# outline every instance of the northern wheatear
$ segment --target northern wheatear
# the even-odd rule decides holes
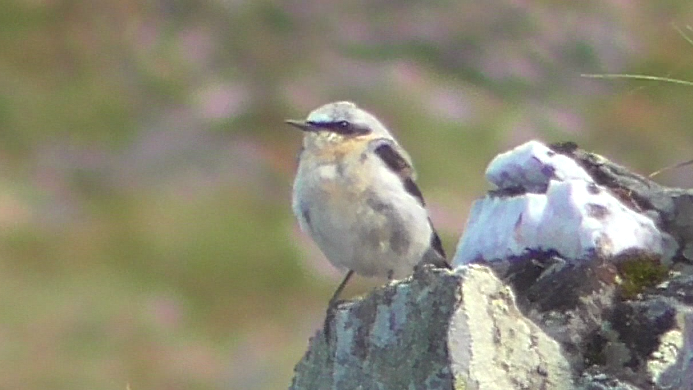
[[[325,104],[311,112],[305,120],[289,120],[285,122],[300,129],[305,133],[297,173],[294,183],[292,207],[302,230],[311,236],[328,260],[337,267],[348,272],[330,300],[330,308],[336,302],[342,290],[354,272],[361,275],[386,277],[390,279],[406,277],[412,273],[415,265],[422,261],[449,268],[440,239],[430,221],[421,192],[414,181],[414,170],[408,155],[378,119],[349,101]]]

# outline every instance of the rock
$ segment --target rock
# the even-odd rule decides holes
[[[656,383],[663,389],[689,389],[693,388],[693,313],[688,312],[683,318],[679,318],[678,328],[669,332],[661,337],[659,347],[652,355],[648,363],[648,370],[652,376],[656,379]]]
[[[601,157],[582,151],[572,144],[547,146],[534,142],[497,157],[487,171],[487,178],[499,187],[475,204],[453,263],[459,266],[453,272],[421,266],[411,278],[390,284],[361,299],[342,303],[325,329],[311,339],[308,351],[296,368],[292,389],[481,389],[693,390],[693,191],[664,188]]]
[[[594,368],[584,372],[578,381],[578,390],[638,390],[640,389],[632,385],[624,382],[612,376],[605,374]]]
[[[559,345],[531,321],[525,318],[515,305],[513,293],[486,267],[471,265],[452,272],[424,267],[410,279],[387,286],[362,299],[342,304],[330,325],[330,339],[326,341],[324,332],[319,332],[311,339],[309,351],[298,365],[291,389],[452,389],[457,388],[486,390],[520,388],[533,389],[571,389],[571,368],[562,354]]]
[[[597,256],[605,257],[618,255],[625,251],[641,250],[654,255],[672,254],[675,243],[671,236],[656,226],[656,221],[631,206],[631,202],[624,202],[616,192],[610,191],[608,186],[591,177],[588,171],[572,156],[561,154],[538,142],[531,141],[497,157],[490,163],[486,173],[487,180],[499,188],[473,204],[463,237],[460,241],[452,264],[457,265],[483,261],[491,262],[524,255],[528,250],[543,252],[553,251],[568,262],[589,260]]]

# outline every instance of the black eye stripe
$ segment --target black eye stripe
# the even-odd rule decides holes
[[[367,128],[358,126],[351,123],[345,120],[339,120],[341,121],[326,122],[322,122],[308,121],[307,123],[311,126],[335,132],[340,134],[347,135],[357,135],[366,134],[371,131]]]
[[[321,124],[326,128],[331,129],[335,131],[340,131],[348,129],[352,126],[351,125],[348,121],[341,120],[343,121],[338,121],[325,123]]]

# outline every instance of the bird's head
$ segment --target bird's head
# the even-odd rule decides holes
[[[373,115],[348,101],[342,101],[325,104],[312,111],[305,120],[287,120],[286,123],[298,128],[304,132],[304,147],[311,148],[321,148],[334,146],[350,140],[361,138],[370,139],[378,137],[387,138],[392,138],[385,126]]]

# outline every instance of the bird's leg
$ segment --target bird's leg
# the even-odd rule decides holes
[[[330,335],[330,323],[334,317],[338,302],[338,298],[348,282],[353,275],[354,271],[350,269],[336,290],[329,302],[328,305],[326,316],[323,327],[325,335],[326,340],[328,340]]]
[[[329,306],[327,307],[334,307],[342,291],[352,276],[354,272],[353,270],[349,270],[340,284],[337,288],[329,302]]]

